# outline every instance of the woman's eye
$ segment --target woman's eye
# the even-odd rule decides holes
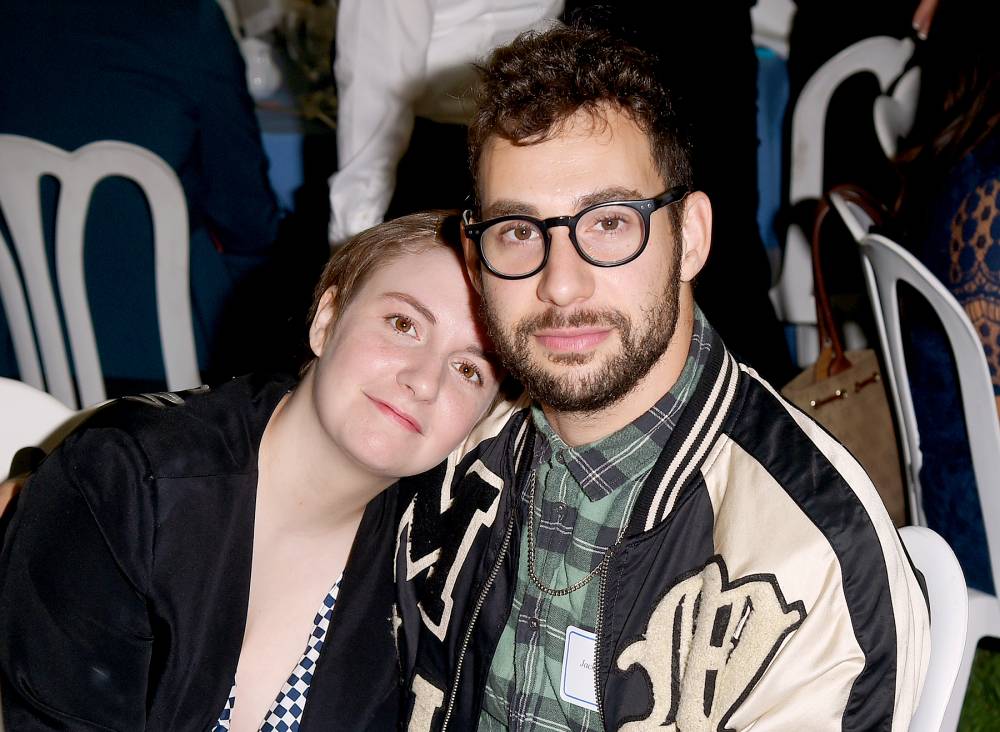
[[[482,376],[480,370],[473,364],[466,362],[460,362],[455,364],[455,368],[463,378],[473,383],[482,384]]]
[[[393,329],[401,334],[416,337],[416,332],[414,322],[408,317],[399,315],[395,315],[388,318],[388,319]]]

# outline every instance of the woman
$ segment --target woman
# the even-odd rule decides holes
[[[949,0],[940,4],[921,58],[921,92],[913,129],[898,159],[903,185],[899,211],[905,242],[960,302],[979,335],[992,378],[997,407],[1000,414],[1000,61],[995,36],[1000,18],[1000,8],[994,3],[976,3],[969,0]],[[958,382],[949,348],[939,322],[923,303],[913,302],[907,310],[914,353],[908,360],[923,459],[920,478],[928,525],[946,538],[956,552],[970,586],[993,595],[995,590],[962,411]]]
[[[351,240],[329,261],[316,292],[308,340],[314,356],[297,386],[290,380],[237,379],[217,389],[126,398],[103,408],[45,461],[21,496],[0,559],[0,664],[7,728],[151,730],[262,729],[389,729],[395,724],[398,668],[391,626],[395,493],[384,490],[400,477],[428,470],[444,459],[488,411],[499,385],[458,251],[442,240],[443,215],[417,214],[372,228]]]

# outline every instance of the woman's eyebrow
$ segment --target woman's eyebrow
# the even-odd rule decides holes
[[[416,310],[424,317],[433,324],[437,323],[436,317],[428,308],[412,296],[405,293],[392,291],[384,293],[383,297],[387,299],[395,299],[404,302],[412,307]]]

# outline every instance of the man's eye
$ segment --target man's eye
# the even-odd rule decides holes
[[[416,335],[415,325],[411,319],[405,316],[395,315],[388,318],[389,321],[394,330],[402,334],[415,337]]]
[[[535,227],[526,222],[514,222],[505,227],[501,232],[501,236],[507,239],[522,242],[527,242],[537,235]]]
[[[471,382],[481,384],[482,382],[482,376],[480,370],[473,364],[466,362],[460,362],[455,364],[455,368],[463,378]]]
[[[599,229],[605,232],[609,232],[617,230],[623,222],[619,217],[605,217],[599,220],[598,225]]]

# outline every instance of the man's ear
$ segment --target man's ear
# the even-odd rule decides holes
[[[712,208],[709,198],[701,191],[693,191],[684,200],[684,212],[682,222],[683,246],[680,271],[681,282],[691,282],[704,267],[710,252],[712,229]]]
[[[464,227],[460,225],[460,236],[462,244],[466,269],[468,273],[470,281],[477,292],[482,296],[482,280],[481,265],[476,245],[466,234]]]
[[[309,329],[309,341],[311,350],[316,357],[321,356],[337,314],[336,287],[331,285],[322,295],[315,315]]]

